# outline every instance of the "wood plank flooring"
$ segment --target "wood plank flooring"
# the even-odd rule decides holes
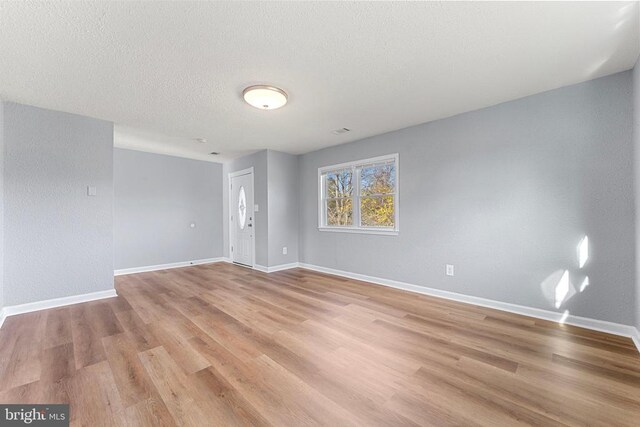
[[[10,317],[0,331],[0,403],[70,403],[72,425],[219,426],[246,425],[308,426],[389,425],[399,426],[428,425],[578,425],[607,426],[640,425],[640,356],[630,339],[397,290],[300,269],[268,274],[221,263],[116,277],[119,297]]]

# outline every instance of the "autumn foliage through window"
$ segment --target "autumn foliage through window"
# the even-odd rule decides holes
[[[363,229],[397,230],[397,156],[379,159],[370,163],[364,160],[362,164],[355,163],[344,166],[322,168],[320,173],[321,197],[321,219],[320,226],[328,228]]]

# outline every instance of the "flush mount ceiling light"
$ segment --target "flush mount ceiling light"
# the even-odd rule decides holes
[[[261,85],[254,85],[246,88],[243,92],[244,100],[253,107],[266,110],[270,110],[279,108],[283,106],[287,103],[287,95],[283,90],[276,87]]]

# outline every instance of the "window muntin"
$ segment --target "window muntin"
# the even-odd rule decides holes
[[[324,167],[319,169],[319,226],[320,230],[363,232],[374,232],[382,234],[396,234],[398,230],[398,154],[339,165]]]

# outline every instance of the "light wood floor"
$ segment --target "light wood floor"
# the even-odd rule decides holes
[[[201,266],[117,277],[117,298],[9,317],[0,331],[0,403],[71,403],[72,425],[185,425],[204,426],[253,425],[489,425],[640,425],[640,356],[629,339],[401,291],[298,269],[268,275],[228,264]]]

